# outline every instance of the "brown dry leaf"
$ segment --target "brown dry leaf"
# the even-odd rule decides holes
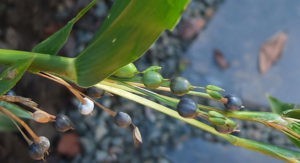
[[[279,32],[270,39],[263,44],[260,51],[259,58],[259,69],[261,74],[265,74],[277,60],[281,57],[282,53],[283,50],[288,37],[287,38],[287,34],[283,32]]]
[[[229,66],[229,64],[224,55],[219,49],[215,49],[214,52],[214,59],[217,65],[222,69],[227,69]]]
[[[133,125],[132,127],[133,131],[132,130],[133,134],[132,132],[133,136],[133,138],[135,147],[139,147],[142,143],[142,137],[140,132],[137,126]]]

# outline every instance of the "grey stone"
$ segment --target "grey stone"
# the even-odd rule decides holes
[[[240,95],[244,100],[254,104],[267,105],[266,92],[288,102],[300,103],[300,96],[298,96],[300,79],[300,70],[299,54],[300,48],[299,44],[300,32],[300,21],[299,17],[300,13],[300,1],[293,0],[288,2],[280,0],[267,0],[263,1],[259,0],[243,1],[227,0],[219,9],[209,24],[207,29],[201,33],[191,46],[186,55],[190,60],[191,64],[186,70],[184,75],[191,79],[192,83],[215,84],[224,87],[229,92]],[[281,58],[265,75],[261,75],[258,71],[258,56],[261,45],[267,40],[279,31],[285,31],[288,35],[288,39]],[[213,51],[215,48],[220,49],[224,54],[230,63],[230,68],[221,71],[215,64],[213,58]]]
[[[236,163],[246,162],[264,163],[268,162],[277,163],[281,163],[284,161],[277,160],[268,156],[257,153],[252,151],[237,147],[229,145],[225,146],[220,144],[212,143],[205,141],[201,139],[188,139],[181,147],[168,152],[168,157],[172,163],[193,162],[201,162],[218,163],[222,162],[223,163]]]

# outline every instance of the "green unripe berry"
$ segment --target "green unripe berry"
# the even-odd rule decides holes
[[[155,71],[148,71],[144,73],[143,76],[142,81],[143,83],[147,88],[154,89],[158,87],[159,87],[163,80],[163,78],[160,73],[159,73]]]
[[[193,87],[189,82],[188,80],[182,77],[177,77],[173,79],[172,79],[170,83],[170,88],[172,93],[179,96],[182,96],[189,92],[189,91],[193,89]]]
[[[138,72],[137,68],[136,67],[133,63],[129,63],[129,64],[122,67],[116,71],[113,75],[113,76],[121,78],[131,78],[135,76]]]

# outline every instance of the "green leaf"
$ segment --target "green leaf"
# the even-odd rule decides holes
[[[283,102],[276,98],[271,96],[268,96],[268,100],[271,108],[273,110],[271,111],[278,114],[282,114],[284,111],[292,109],[296,106],[293,104]]]
[[[27,59],[23,59],[19,60],[14,64],[6,68],[0,75],[0,95],[3,95],[16,85],[16,84],[21,78],[25,72],[29,67],[31,64],[33,60],[33,57],[28,57]]]
[[[93,85],[106,78],[119,68],[137,59],[142,56],[165,29],[172,29],[178,21],[189,0],[116,0],[104,23],[88,46],[77,58],[75,63],[77,72],[77,83],[81,86],[87,87]]]
[[[75,23],[83,16],[95,5],[98,0],[94,0],[91,2],[84,8],[71,20],[62,28],[43,41],[41,42],[32,49],[33,52],[44,53],[54,55],[56,55],[63,46],[66,43],[71,32]]]
[[[300,143],[299,139],[295,138],[291,136],[288,136],[288,137],[293,144],[299,148],[300,148]]]
[[[31,113],[22,109],[22,108],[17,105],[3,101],[0,101],[0,106],[1,106],[7,109],[13,113],[17,116],[21,118],[28,119],[32,119]],[[0,131],[13,131],[17,130],[16,126],[14,124],[11,119],[10,120],[7,116],[0,112]]]
[[[5,132],[10,131],[15,131],[17,129],[13,123],[8,117],[4,115],[0,112],[0,132],[3,131],[7,131]]]
[[[145,70],[142,72],[145,73],[149,71],[151,71],[160,72],[162,68],[163,67],[158,66],[151,66],[149,67]]]
[[[292,118],[300,120],[300,109],[289,109],[291,110],[287,110],[282,112],[283,116]]]
[[[300,148],[300,143],[299,139],[291,137],[292,136],[288,136],[288,137],[293,144],[299,148]]]
[[[7,109],[11,112],[17,116],[21,118],[28,119],[32,119],[32,116],[30,112],[25,110],[17,105],[3,101],[0,101],[0,106],[1,106]]]

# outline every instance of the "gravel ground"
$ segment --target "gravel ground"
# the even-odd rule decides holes
[[[51,126],[47,127],[35,126],[39,133],[46,133],[54,142],[50,156],[47,159],[48,162],[72,162],[76,163],[95,162],[145,162],[149,163],[154,162],[165,163],[171,160],[166,156],[166,152],[181,145],[186,140],[192,138],[199,137],[207,141],[216,142],[226,145],[228,144],[224,141],[210,134],[194,128],[179,121],[166,116],[134,103],[125,99],[114,96],[106,95],[99,100],[103,105],[117,111],[124,111],[130,114],[133,118],[134,123],[138,126],[143,136],[144,144],[139,148],[134,148],[130,130],[125,129],[121,129],[114,125],[111,117],[99,110],[95,110],[92,116],[85,117],[79,114],[69,93],[63,88],[45,80],[27,75],[17,87],[16,90],[17,94],[32,98],[40,102],[42,106],[52,113],[63,113],[68,114],[73,121],[76,127],[75,131],[70,133],[58,135]],[[136,62],[137,67],[142,70],[151,65],[159,65],[163,67],[162,73],[165,77],[170,78],[181,73],[189,63],[188,59],[183,55],[193,40],[205,27],[209,27],[209,21],[218,7],[222,4],[222,0],[194,0],[183,15],[183,18],[177,27],[173,32],[165,32],[161,37],[151,48],[146,55]],[[45,2],[49,8],[45,7],[39,2],[27,0],[23,2],[33,4],[36,13],[42,13],[35,16],[30,22],[24,21],[24,25],[20,25],[21,18],[12,19],[13,15],[19,14],[17,9],[23,10],[27,5],[16,7],[17,1],[10,0],[6,0],[4,5],[0,5],[0,18],[6,18],[3,24],[0,24],[0,47],[19,49],[30,49],[40,39],[55,31],[74,15],[78,9],[85,5],[85,1],[75,1],[69,0]],[[67,44],[60,53],[67,56],[73,56],[82,50],[92,37],[97,26],[101,24],[113,2],[109,0],[99,2],[95,8],[77,24]],[[250,138],[258,139],[278,145],[285,146],[291,145],[283,136],[262,126],[248,122],[244,122],[239,124],[243,130],[239,135]],[[79,139],[79,145],[73,145],[79,149],[63,153],[58,147],[61,139],[68,134],[72,136],[75,140]],[[14,149],[12,149],[10,154],[1,157],[0,161],[10,162],[10,157],[14,156]],[[29,88],[34,83],[39,83],[33,94]],[[47,102],[50,93],[55,98]],[[3,145],[0,140],[0,147],[4,147],[8,145]],[[20,29],[19,26],[24,27],[28,27],[25,29]],[[52,20],[50,21],[40,21],[42,20]],[[49,11],[48,14],[43,13]]]

